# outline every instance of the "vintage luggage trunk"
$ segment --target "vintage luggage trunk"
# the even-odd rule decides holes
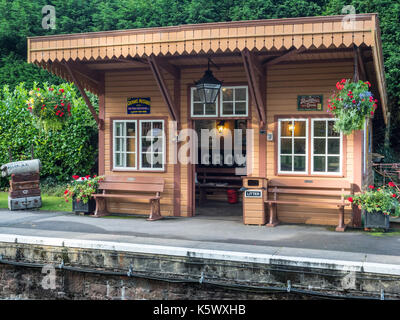
[[[13,199],[20,198],[28,197],[39,196],[41,195],[41,191],[40,188],[37,188],[33,189],[26,189],[14,191],[9,191],[9,197]]]
[[[33,181],[39,181],[40,178],[39,173],[29,173],[27,174],[12,174],[11,177],[11,182],[16,182]]]
[[[39,187],[39,180],[35,180],[37,181],[32,181],[16,182],[10,181],[10,191],[14,191],[30,189],[38,189]]]
[[[9,210],[19,210],[37,208],[41,207],[42,203],[41,200],[41,196],[33,196],[35,197],[15,198],[17,199],[8,198],[8,206]]]

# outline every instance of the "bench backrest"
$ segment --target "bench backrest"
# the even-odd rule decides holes
[[[99,183],[99,189],[105,190],[128,191],[153,192],[157,193],[160,192],[160,193],[164,191],[164,179],[157,177],[135,177],[113,176],[106,176],[104,180]]]
[[[235,174],[235,168],[197,168],[196,170],[198,182],[202,183],[213,182],[228,182],[234,184],[241,184],[241,180],[242,180],[241,176]]]
[[[274,179],[268,180],[268,192],[276,194],[280,193],[285,194],[312,195],[338,196],[343,197],[344,194],[349,193],[353,193],[353,184],[348,181],[342,180],[313,180],[312,178],[303,180],[297,179]]]

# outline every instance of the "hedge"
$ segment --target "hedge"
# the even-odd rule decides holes
[[[41,173],[41,179],[48,179],[52,183],[70,181],[72,175],[96,174],[97,147],[98,143],[97,126],[85,103],[78,93],[73,84],[61,84],[60,88],[70,91],[73,97],[71,108],[72,115],[60,130],[56,131],[43,132],[36,127],[32,116],[28,110],[26,102],[30,89],[26,88],[23,82],[11,90],[6,84],[0,92],[0,165],[9,162],[9,150],[11,150],[13,161],[26,160],[31,158],[31,144],[34,149],[34,158],[40,159],[42,164]],[[0,178],[0,186],[5,187],[8,183],[8,179]],[[93,104],[97,107],[97,101],[92,95]]]

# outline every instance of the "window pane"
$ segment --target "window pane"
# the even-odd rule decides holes
[[[306,152],[306,139],[294,139],[294,154],[305,154]]]
[[[154,153],[153,156],[153,167],[156,168],[162,168],[163,164],[163,157],[162,153]]]
[[[328,139],[328,154],[339,154],[340,152],[340,140],[335,138],[330,138],[332,139]]]
[[[233,89],[223,88],[222,89],[223,97],[223,101],[233,101]]]
[[[328,136],[333,137],[339,137],[340,135],[340,133],[338,133],[333,129],[335,121],[328,121]]]
[[[142,167],[145,168],[151,168],[151,160],[152,154],[150,153],[145,153],[141,155],[142,163]]]
[[[193,89],[192,93],[193,97],[193,101],[200,101],[200,97],[198,93],[197,89]]]
[[[153,122],[152,129],[152,133],[151,131],[152,136],[156,137],[158,136],[162,136],[163,134],[163,123],[161,122]]]
[[[123,151],[123,138],[116,138],[115,141],[115,151]]]
[[[115,156],[115,163],[116,161],[115,166],[118,167],[122,167],[122,155],[120,153],[116,153]]]
[[[163,150],[163,138],[161,137],[157,138],[154,138],[153,141],[153,147],[152,145],[153,150],[151,151],[156,152],[154,151],[162,152]]]
[[[292,156],[281,156],[280,159],[281,159],[280,168],[281,171],[292,171]]]
[[[281,138],[281,154],[292,154],[292,139],[288,138]]]
[[[325,156],[314,156],[314,171],[318,172],[322,172],[325,171]]]
[[[152,143],[154,140],[150,138],[142,138],[142,143],[141,141],[142,147],[141,153],[142,152],[151,152],[151,147]]]
[[[127,157],[127,162],[126,166],[129,167],[136,167],[136,154],[134,153],[130,153],[126,155]]]
[[[203,115],[203,103],[193,103],[193,115]]]
[[[326,135],[326,121],[314,121],[314,136],[319,137],[325,137]]]
[[[294,171],[305,171],[305,156],[294,156]]]
[[[304,121],[294,121],[294,129],[293,127],[294,132],[294,136],[298,136],[305,137],[306,135],[306,122]]]
[[[292,131],[288,129],[290,128],[288,127],[292,127],[292,121],[282,121],[281,124],[281,136],[292,136]]]
[[[215,103],[213,104],[206,104],[205,107],[205,114],[208,115],[216,115],[216,105]]]
[[[328,159],[328,172],[339,172],[340,163],[340,157],[334,156],[329,156]]]
[[[135,138],[128,138],[126,139],[127,143],[127,150],[125,151],[135,152],[136,140]]]
[[[123,123],[117,122],[116,123],[116,136],[122,136],[122,133]]]
[[[136,124],[133,122],[127,122],[126,125],[126,136],[135,136],[136,134]]]
[[[236,102],[235,105],[235,114],[240,115],[245,115],[246,113],[246,102]]]
[[[246,88],[239,88],[235,89],[235,100],[238,101],[246,101],[246,90],[247,92]]]
[[[142,136],[150,136],[151,132],[152,126],[151,122],[143,121],[141,123],[142,132],[141,133]]]
[[[326,139],[319,138],[315,138],[314,141],[314,148],[313,153],[316,154],[325,154],[326,152]]]
[[[229,102],[227,103],[223,103],[223,114],[225,115],[229,115],[233,114],[233,103]]]

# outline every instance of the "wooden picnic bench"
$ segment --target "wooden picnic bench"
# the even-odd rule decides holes
[[[160,204],[161,194],[164,190],[164,179],[157,177],[135,177],[113,176],[106,176],[104,180],[99,182],[99,190],[102,190],[102,193],[92,195],[96,201],[95,217],[107,215],[106,200],[112,198],[135,200],[144,200],[150,202],[150,214],[147,220],[150,221],[158,220],[162,218],[160,211]]]
[[[207,199],[207,191],[211,190],[216,191],[225,191],[229,189],[235,189],[239,190],[242,185],[242,177],[235,174],[235,168],[196,168],[198,184],[197,182],[196,186],[199,191],[199,204]]]
[[[339,219],[336,231],[344,232],[346,227],[344,221],[344,208],[351,205],[347,200],[346,194],[354,194],[354,185],[347,181],[337,180],[327,181],[307,179],[303,180],[288,179],[284,180],[273,179],[268,181],[267,194],[267,198],[265,201],[269,208],[269,223],[266,225],[271,227],[275,226],[279,223],[277,216],[277,205],[282,204],[289,204],[307,206],[311,206],[332,205],[338,207]],[[301,196],[327,196],[329,199],[322,201],[305,201]],[[289,200],[279,199],[279,195],[295,195],[299,197],[295,200],[291,199]]]

